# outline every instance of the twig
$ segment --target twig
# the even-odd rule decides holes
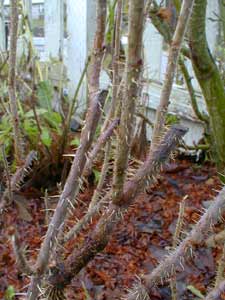
[[[20,4],[22,7],[22,11],[21,9],[24,24],[26,32],[27,32],[28,37],[29,49],[33,55],[34,57],[38,57],[37,52],[37,50],[34,45],[33,38],[30,21],[28,17],[27,18],[27,13],[25,8],[24,5],[23,1],[21,1]],[[43,76],[40,63],[38,60],[35,60],[35,66],[37,69],[38,74],[41,82],[42,80],[43,82]]]
[[[96,142],[93,148],[90,152],[86,163],[84,172],[84,176],[88,176],[91,172],[93,164],[96,159],[99,152],[104,146],[108,139],[112,136],[113,132],[118,125],[120,120],[117,118],[111,122],[105,130],[105,131],[102,132]]]
[[[174,235],[173,236],[173,241],[172,245],[173,249],[174,249],[178,246],[180,237],[183,224],[184,215],[185,209],[185,197],[180,204],[180,206],[178,218]],[[170,283],[171,294],[172,300],[177,300],[177,293],[176,280],[176,276],[175,276],[171,278]]]
[[[163,140],[160,144],[158,150],[154,152],[153,158],[149,157],[137,172],[133,179],[129,181],[125,184],[122,200],[115,205],[111,202],[107,209],[100,219],[94,231],[90,233],[89,237],[83,244],[80,250],[75,251],[68,256],[64,263],[53,268],[52,273],[49,278],[49,283],[55,286],[59,286],[63,287],[70,283],[71,279],[99,252],[103,250],[107,244],[111,236],[112,230],[117,223],[123,216],[127,209],[133,202],[138,193],[143,190],[146,185],[155,181],[155,177],[159,172],[162,166],[175,148],[178,142],[187,130],[180,126],[173,126],[168,132]]]
[[[153,0],[154,6],[154,8],[149,10],[149,15],[153,24],[161,35],[164,37],[165,41],[169,44],[171,44],[172,40],[172,31],[168,23],[164,22],[163,21],[157,14],[158,11],[160,7],[155,0]],[[190,58],[191,56],[189,48],[182,46],[181,48],[181,52],[185,57]]]
[[[144,0],[131,0],[129,6],[128,16],[129,20],[128,29],[128,46],[125,70],[125,84],[121,112],[121,122],[118,131],[118,135],[114,168],[113,185],[113,202],[120,201],[123,193],[123,189],[126,176],[126,171],[129,158],[134,127],[134,117],[136,105],[136,101],[138,94],[140,85],[139,84],[139,79],[143,65],[142,56],[142,42],[144,19]]]
[[[49,202],[48,195],[48,191],[49,190],[45,189],[44,201],[45,205],[45,223],[47,227],[49,224],[50,217],[49,212]]]
[[[155,126],[153,124],[149,119],[150,118],[147,118],[144,114],[140,112],[136,112],[135,116],[136,114],[136,116],[141,118],[151,127]]]
[[[117,105],[118,99],[118,88],[120,80],[119,72],[120,62],[119,63],[120,55],[120,44],[121,26],[123,2],[123,0],[118,0],[117,5],[116,15],[115,26],[115,33],[114,50],[113,59],[112,70],[113,74],[112,85],[112,100],[108,119],[107,121],[114,117],[115,117],[115,113]],[[106,121],[106,125],[102,127],[108,126]]]
[[[223,299],[219,296],[221,296],[221,294],[225,292],[225,280],[223,281],[216,287],[206,296],[205,300],[218,300]]]
[[[38,142],[41,142],[44,148],[44,150],[48,158],[51,160],[51,154],[48,148],[43,142],[41,138],[40,138],[42,134],[42,130],[38,116],[36,111],[35,98],[36,87],[35,83],[36,77],[35,61],[36,61],[34,57],[33,61],[32,70],[31,76],[32,74],[32,91],[30,99],[30,105],[33,111],[34,115],[34,119],[36,123],[39,134],[38,138]]]
[[[209,208],[203,215],[197,223],[193,229],[174,251],[168,256],[149,274],[142,276],[142,283],[139,283],[139,285],[144,285],[146,289],[150,292],[153,287],[158,284],[162,284],[165,279],[169,279],[173,274],[178,271],[178,267],[183,270],[185,261],[185,259],[192,257],[193,248],[202,243],[208,235],[208,234],[212,229],[212,227],[220,221],[225,210],[225,186],[216,197],[213,203]],[[133,296],[135,292],[135,286],[125,299],[130,300],[136,299]]]
[[[32,167],[34,163],[37,159],[37,152],[32,150],[27,156],[25,161],[23,165],[13,174],[10,180],[10,187],[12,195],[13,195],[14,192],[18,192],[21,188],[21,187],[24,182],[25,177],[29,175],[32,170]],[[8,204],[8,199],[9,201],[8,195],[9,197],[9,192],[8,188],[7,188],[4,193],[1,200],[0,205],[0,214],[3,213],[3,212],[5,208]]]
[[[29,276],[33,274],[33,270],[32,268],[27,261],[25,256],[24,253],[24,252],[21,248],[19,244],[19,239],[16,230],[12,236],[12,244],[14,253],[16,258],[16,262],[21,272]]]
[[[39,292],[38,287],[41,276],[46,269],[50,254],[56,241],[57,237],[63,226],[69,207],[74,204],[75,199],[80,187],[79,182],[79,178],[81,178],[82,174],[86,161],[86,154],[90,147],[93,140],[94,135],[101,113],[101,102],[106,96],[106,92],[104,91],[96,95],[92,101],[87,113],[86,120],[86,124],[82,131],[81,136],[81,141],[80,146],[77,151],[68,177],[62,193],[59,200],[53,216],[48,228],[45,239],[42,245],[37,259],[36,266],[37,271],[36,276],[33,276],[31,284],[31,289],[29,292],[29,300],[35,300]]]
[[[161,134],[162,134],[163,128],[165,124],[166,113],[167,113],[170,97],[174,78],[178,59],[182,43],[188,24],[194,2],[193,0],[182,1],[182,5],[179,18],[177,24],[170,46],[167,67],[164,81],[160,97],[160,102],[158,107],[156,113],[155,125],[153,130],[151,147],[150,151],[153,153],[156,147]]]
[[[101,209],[102,211],[105,205],[107,207],[111,199],[111,191],[110,191],[94,206],[89,209],[88,210],[84,216],[75,224],[65,236],[64,240],[63,241],[64,243],[68,241],[73,238],[77,238],[76,237],[85,226],[89,224],[96,215],[100,213]]]
[[[172,247],[175,248],[178,246],[181,233],[184,219],[185,207],[185,198],[186,200],[187,196],[185,196],[180,204],[179,213],[176,226],[175,232],[173,236],[173,240]]]
[[[12,193],[11,182],[9,166],[6,156],[5,150],[5,146],[3,144],[1,147],[3,160],[5,172],[6,172],[7,184],[7,189],[8,197],[10,204],[12,201]]]
[[[191,80],[192,80],[188,72],[188,70],[182,58],[180,56],[179,61],[179,65],[185,81],[190,97],[191,101],[192,107],[196,116],[197,116],[199,120],[203,121],[203,122],[208,124],[209,123],[209,119],[208,116],[203,113],[201,113],[198,107],[197,99],[196,96],[195,91],[192,84]]]
[[[223,251],[222,249],[222,254],[219,260],[216,274],[215,287],[218,287],[221,282],[222,281],[224,280],[224,276],[225,264],[225,244],[224,242]]]
[[[101,197],[101,192],[102,192],[105,181],[109,167],[109,163],[111,146],[111,142],[109,140],[105,147],[105,152],[103,164],[99,181],[96,188],[90,203],[89,206],[88,210],[92,209],[98,202],[100,197]]]
[[[75,104],[76,104],[80,89],[89,65],[90,61],[90,57],[88,57],[82,72],[78,83],[75,91],[74,96],[70,104],[68,113],[66,119],[62,135],[62,140],[60,149],[59,158],[61,157],[61,156],[64,152],[67,142],[68,137],[68,133],[72,116],[74,112]]]
[[[11,0],[11,6],[10,29],[10,39],[9,62],[9,76],[8,74],[9,89],[8,87],[10,101],[11,115],[13,125],[14,143],[14,148],[16,161],[19,166],[23,157],[23,150],[21,134],[20,129],[20,124],[17,105],[16,92],[16,60],[17,42],[18,20],[18,5],[17,0]]]

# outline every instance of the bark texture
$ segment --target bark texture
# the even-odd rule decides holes
[[[30,287],[28,293],[28,300],[36,300],[39,293],[39,286],[44,273],[46,271],[51,253],[57,240],[59,233],[63,227],[65,219],[67,215],[68,209],[75,202],[76,196],[79,190],[79,179],[81,178],[83,170],[85,166],[87,153],[92,143],[94,134],[98,124],[98,121],[101,115],[102,106],[106,97],[107,93],[106,91],[99,92],[99,78],[101,67],[101,62],[103,54],[103,46],[105,30],[106,16],[106,0],[97,0],[97,28],[94,43],[94,48],[89,73],[91,77],[89,84],[90,95],[89,108],[87,113],[84,127],[81,134],[81,142],[75,157],[65,185],[54,214],[50,223],[44,240],[40,249],[35,267],[36,272],[34,276],[32,277]]]
[[[190,23],[189,40],[189,44],[191,52],[191,58],[193,67],[198,81],[205,99],[210,118],[210,122],[212,130],[214,142],[214,150],[216,154],[216,159],[218,167],[221,172],[225,172],[225,99],[225,94],[224,85],[217,67],[208,47],[205,28],[206,26],[206,12],[207,0],[196,0],[194,6]]]
[[[160,97],[160,102],[158,108],[157,108],[155,124],[153,131],[152,141],[151,148],[151,152],[153,153],[156,147],[164,126],[165,124],[165,119],[169,104],[170,96],[176,69],[178,59],[182,43],[188,24],[194,2],[194,0],[187,0],[183,1],[179,17],[175,31],[170,45],[168,61],[164,82]]]
[[[178,272],[181,272],[184,268],[186,259],[191,259],[193,254],[194,249],[203,242],[204,242],[208,235],[214,225],[223,220],[222,217],[225,211],[225,188],[223,188],[217,196],[209,208],[202,216],[193,229],[174,251],[169,255],[149,274],[142,276],[141,280],[142,281],[135,285],[133,289],[129,291],[128,295],[124,298],[127,300],[135,300],[137,296],[137,292],[142,286],[142,290],[145,289],[150,294],[153,287],[159,284],[163,284],[167,280],[168,280]],[[215,290],[216,295],[219,295],[219,288]],[[216,298],[206,298],[209,299],[218,299]],[[223,286],[221,285],[224,289],[224,281]]]
[[[167,133],[152,157],[148,157],[143,165],[137,172],[133,179],[125,183],[124,190],[121,201],[115,204],[112,201],[100,219],[94,231],[89,236],[87,240],[83,244],[79,250],[74,250],[74,252],[70,254],[63,264],[55,266],[52,270],[52,274],[49,278],[49,283],[57,288],[63,288],[69,284],[74,276],[98,253],[104,249],[110,239],[112,231],[117,222],[120,221],[127,209],[133,202],[138,193],[143,190],[145,186],[154,182],[157,175],[160,171],[162,166],[169,157],[171,153],[176,147],[177,144],[187,131],[185,128],[178,126],[174,126]]]
[[[223,281],[209,293],[205,299],[206,300],[219,300],[223,299],[222,296],[223,294],[224,296],[225,290],[225,280]]]
[[[128,21],[129,19],[128,30],[128,50],[125,69],[125,84],[122,104],[121,121],[119,129],[116,153],[116,159],[114,171],[113,186],[113,198],[115,202],[119,200],[122,195],[126,172],[130,152],[130,148],[133,134],[134,124],[134,117],[136,104],[139,88],[139,78],[143,64],[141,52],[142,48],[142,40],[144,20],[144,0],[131,0],[129,4]]]
[[[9,61],[9,74],[8,78],[9,86],[9,94],[11,113],[12,120],[13,126],[14,144],[15,158],[18,165],[23,160],[23,150],[21,137],[19,117],[18,113],[16,93],[16,59],[17,45],[18,23],[18,4],[17,0],[11,0],[10,5],[11,5],[10,28],[10,38]]]

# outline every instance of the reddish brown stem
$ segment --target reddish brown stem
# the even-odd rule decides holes
[[[147,182],[149,183],[153,182],[155,177],[159,172],[163,164],[168,158],[176,146],[181,137],[185,134],[187,130],[181,127],[176,126],[171,128],[155,152],[153,158],[149,158],[138,171],[133,180],[126,183],[122,199],[117,205],[111,203],[108,208],[100,219],[94,231],[89,236],[82,246],[80,250],[74,252],[68,256],[64,263],[53,268],[53,273],[49,278],[49,282],[56,287],[63,287],[69,284],[71,280],[94,256],[105,248],[111,235],[113,229],[115,225],[121,218],[129,206],[134,200],[138,193],[143,189]]]
[[[89,72],[90,78],[89,85],[90,97],[89,108],[86,116],[85,125],[82,130],[80,144],[73,162],[71,168],[70,172],[52,219],[50,223],[44,240],[40,249],[36,264],[36,274],[32,277],[30,287],[28,293],[28,300],[36,300],[39,293],[39,287],[42,275],[44,274],[47,268],[50,256],[56,242],[57,237],[62,228],[67,215],[68,208],[74,201],[79,190],[79,179],[81,178],[84,167],[85,166],[87,153],[91,146],[101,113],[102,107],[104,103],[107,93],[106,91],[99,92],[99,80],[103,50],[103,46],[105,30],[106,14],[106,0],[98,0],[97,5],[97,27],[94,44],[94,48]]]

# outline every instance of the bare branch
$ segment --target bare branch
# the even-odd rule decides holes
[[[134,126],[134,119],[136,99],[138,95],[139,87],[139,78],[143,64],[141,52],[142,46],[142,39],[144,20],[144,0],[131,0],[129,4],[129,9],[128,16],[129,20],[128,29],[128,44],[127,57],[125,71],[125,84],[121,114],[121,121],[119,129],[116,153],[116,159],[114,168],[113,187],[113,201],[119,201],[122,195],[124,183],[126,175],[125,171],[128,163]]]
[[[7,192],[10,204],[12,201],[12,189],[11,184],[10,171],[9,166],[6,155],[5,151],[5,147],[3,144],[1,147],[3,160],[5,172],[6,172],[7,184],[8,189],[7,189],[8,191]],[[3,199],[5,198],[3,195]],[[1,204],[0,206],[1,208]]]
[[[9,202],[9,194],[14,192],[18,192],[21,188],[24,182],[25,177],[29,175],[32,170],[32,167],[34,163],[37,159],[37,152],[32,150],[27,156],[25,161],[23,165],[17,169],[17,171],[12,176],[10,180],[10,186],[8,186],[6,190],[5,190],[0,203],[0,215]]]
[[[90,203],[89,206],[88,210],[92,209],[99,201],[100,197],[101,199],[101,195],[104,185],[105,181],[108,171],[109,167],[109,163],[111,146],[111,142],[110,141],[106,144],[105,148],[105,152],[104,159],[101,172],[100,178]]]
[[[68,177],[54,214],[50,223],[44,240],[39,253],[36,264],[36,274],[32,278],[28,294],[28,300],[36,300],[39,293],[38,287],[41,281],[41,277],[44,273],[48,265],[50,254],[56,242],[57,237],[63,226],[69,206],[74,202],[79,189],[79,179],[81,178],[83,170],[85,166],[87,153],[92,143],[93,139],[101,113],[102,108],[101,108],[104,103],[107,93],[106,91],[99,92],[99,80],[103,50],[103,44],[105,31],[106,15],[106,0],[98,0],[97,7],[97,28],[94,43],[94,49],[89,68],[89,80],[90,102],[89,108],[86,117],[85,125],[81,133],[81,142],[75,157]]]
[[[184,198],[180,204],[179,212],[177,221],[174,235],[173,236],[173,240],[172,247],[175,248],[178,246],[178,242],[179,242],[183,225],[185,208],[185,198],[187,197],[184,197]],[[176,276],[172,276],[170,282],[171,296],[172,300],[177,300],[177,287]]]
[[[142,276],[142,283],[139,283],[139,285],[144,285],[149,292],[155,285],[160,284],[165,280],[170,278],[174,274],[184,268],[185,259],[192,257],[192,252],[195,247],[203,242],[206,238],[214,225],[220,221],[225,210],[225,186],[216,197],[213,203],[197,223],[193,229],[174,251],[168,256],[149,274]],[[132,296],[135,294],[136,285],[124,299],[131,300],[136,299]]]
[[[125,184],[122,200],[116,205],[111,202],[108,208],[100,219],[94,231],[90,234],[89,238],[85,241],[80,250],[70,254],[64,263],[53,268],[53,274],[48,278],[51,285],[63,287],[70,283],[71,279],[99,252],[103,250],[107,244],[111,236],[111,233],[115,225],[123,216],[129,206],[134,200],[138,193],[148,184],[154,182],[156,176],[160,171],[162,166],[176,146],[181,137],[185,134],[187,130],[180,126],[174,126],[167,133],[157,149],[154,153],[153,158],[149,157],[137,172],[133,179]]]
[[[180,51],[182,43],[186,30],[191,13],[193,8],[194,0],[182,1],[182,5],[179,18],[177,24],[170,47],[168,60],[165,78],[162,89],[160,97],[160,102],[156,114],[155,125],[153,131],[151,147],[151,152],[152,154],[157,146],[158,139],[162,133],[162,131],[165,123],[165,119],[168,108],[171,93],[175,72]]]
[[[17,43],[18,21],[18,0],[11,0],[11,6],[10,29],[10,39],[9,62],[9,74],[8,78],[9,86],[8,92],[9,91],[11,114],[13,126],[14,142],[14,148],[16,161],[19,165],[23,156],[23,151],[21,135],[19,124],[19,118],[17,106],[16,91],[16,61]]]
[[[75,238],[83,228],[91,222],[94,217],[98,214],[100,214],[100,211],[104,210],[104,206],[107,206],[109,203],[111,199],[111,191],[110,191],[95,205],[93,207],[89,208],[86,214],[76,223],[66,235],[63,241],[64,242],[66,242],[73,238]]]
[[[93,148],[90,152],[86,163],[84,172],[84,176],[88,176],[91,172],[93,163],[95,159],[96,159],[99,152],[104,146],[108,139],[112,136],[114,129],[118,126],[119,122],[119,119],[117,118],[111,122],[108,126],[100,135]]]
[[[205,300],[218,300],[222,299],[221,297],[221,293],[222,295],[225,291],[225,280],[223,281],[219,284],[220,285],[216,287],[206,296]]]
[[[217,270],[216,275],[215,287],[218,287],[220,283],[224,280],[225,263],[225,244],[224,242],[223,251],[222,249],[222,254],[218,262]]]
[[[115,30],[115,37],[114,48],[113,63],[112,67],[113,71],[112,90],[112,101],[109,114],[109,120],[113,117],[115,117],[115,115],[118,99],[118,90],[120,79],[119,73],[120,63],[119,61],[120,57],[120,46],[121,26],[122,12],[123,4],[123,0],[118,0],[116,13]]]
[[[183,59],[181,58],[179,58],[179,65],[181,69],[182,74],[186,84],[187,90],[188,90],[191,101],[192,107],[196,116],[198,117],[198,119],[208,124],[209,122],[209,117],[205,114],[199,111],[198,105],[196,96],[195,91],[192,84],[192,79],[189,74],[188,70]]]
[[[23,250],[22,249],[19,244],[19,240],[17,232],[15,232],[13,236],[12,234],[12,243],[13,249],[16,259],[16,261],[18,265],[20,271],[25,274],[30,276],[31,275],[33,274],[33,271],[31,267],[27,261]]]

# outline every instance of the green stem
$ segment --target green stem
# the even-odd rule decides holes
[[[74,96],[71,102],[70,103],[69,109],[65,123],[65,124],[62,136],[62,141],[60,150],[59,157],[60,158],[62,154],[63,154],[67,143],[68,133],[72,116],[74,112],[75,105],[77,101],[78,95],[85,75],[87,71],[88,66],[90,61],[90,57],[88,57],[78,83],[76,88]]]
[[[184,61],[180,56],[179,61],[179,65],[185,81],[189,94],[191,101],[192,107],[196,116],[198,117],[198,119],[206,123],[210,122],[208,116],[203,113],[201,113],[198,107],[198,105],[196,95],[191,81],[192,79],[189,74],[186,66]]]

